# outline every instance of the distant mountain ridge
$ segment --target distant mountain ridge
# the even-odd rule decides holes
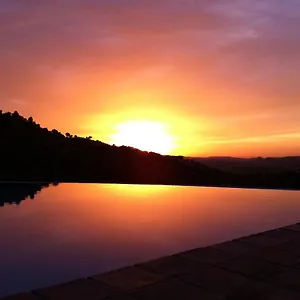
[[[275,173],[287,171],[296,171],[300,170],[300,156],[271,157],[263,157],[243,158],[229,157],[214,156],[210,157],[189,157],[189,159],[199,162],[207,166],[225,171],[238,173],[243,174],[247,174],[257,172],[268,172]]]

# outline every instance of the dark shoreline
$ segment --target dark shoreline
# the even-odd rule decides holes
[[[116,182],[108,182],[102,181],[104,182],[84,181],[69,181],[59,182],[37,181],[0,181],[0,184],[54,184],[90,184],[110,184],[115,185],[113,184],[128,185],[139,185],[144,186],[142,185],[161,186],[176,186],[191,187],[214,188],[221,188],[236,189],[263,190],[286,191],[300,191],[300,187],[298,188],[283,188],[277,187],[279,188],[271,187],[253,187],[245,186],[223,185],[207,185],[185,184],[166,184],[160,183],[162,184],[150,183],[138,183]]]

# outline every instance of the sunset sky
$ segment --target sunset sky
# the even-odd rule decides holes
[[[110,142],[118,127],[125,122],[159,122],[175,141],[171,154],[193,156],[229,155],[234,156],[273,156],[300,155],[300,0],[294,0],[42,0],[0,0],[0,108],[4,111],[17,111],[27,117],[31,116],[44,127],[55,128],[62,132],[92,137],[105,142]]]

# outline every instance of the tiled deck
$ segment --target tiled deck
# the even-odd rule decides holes
[[[38,289],[26,294],[15,295],[4,299],[10,300],[67,299],[99,300],[103,299],[112,300],[150,300],[170,299],[231,300],[300,300],[300,223],[294,225],[281,228],[207,247],[192,250],[110,272],[46,288]]]

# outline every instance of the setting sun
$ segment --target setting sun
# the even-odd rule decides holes
[[[174,139],[167,131],[164,124],[159,122],[149,121],[129,121],[117,125],[116,134],[111,135],[111,142],[118,146],[122,146],[122,145],[134,147],[139,149],[143,151],[149,151],[155,152],[161,154],[169,154],[175,147],[174,143]]]

